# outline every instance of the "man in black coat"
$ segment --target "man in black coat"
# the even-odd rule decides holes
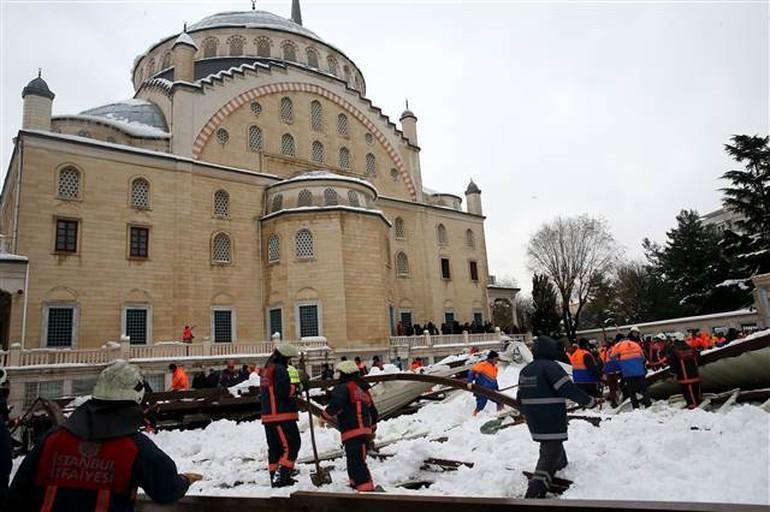
[[[138,430],[142,423],[142,410],[140,406],[144,392],[141,375],[138,369],[124,361],[118,361],[104,370],[100,375],[92,393],[93,398],[76,409],[63,425],[50,431],[25,458],[15,476],[10,489],[6,509],[18,512],[46,510],[52,512],[97,510],[108,512],[133,512],[137,488],[141,487],[151,499],[161,504],[172,504],[185,495],[190,484],[201,479],[201,475],[190,473],[179,474],[174,461]]]
[[[540,443],[540,453],[534,476],[530,481],[525,498],[543,498],[550,486],[551,480],[556,472],[567,466],[567,458],[563,446],[563,441],[567,440],[566,398],[589,409],[597,405],[595,399],[577,388],[566,372],[556,361],[562,357],[563,351],[559,343],[549,337],[541,336],[534,341],[533,353],[534,361],[523,368],[519,376],[518,398],[533,440]]]

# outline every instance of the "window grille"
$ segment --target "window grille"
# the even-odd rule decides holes
[[[228,40],[229,50],[230,56],[242,56],[244,53],[245,42],[246,42],[245,38],[239,35],[233,35]]]
[[[483,313],[481,312],[474,312],[473,314],[473,318],[475,323],[480,326],[484,324],[483,317]]]
[[[301,338],[319,336],[320,334],[318,312],[318,305],[299,305],[300,335]]]
[[[471,248],[475,248],[476,246],[476,241],[474,232],[470,229],[469,228],[466,232],[466,245]]]
[[[165,374],[161,373],[151,374],[146,374],[142,373],[145,381],[153,390],[159,391],[165,389]]]
[[[400,320],[402,325],[408,333],[411,331],[413,325],[412,316],[412,311],[400,311]]]
[[[367,153],[365,158],[366,166],[366,174],[371,177],[377,176],[376,169],[376,161],[375,156],[371,153]]]
[[[209,37],[203,40],[203,58],[216,57],[217,55],[218,43],[218,39],[213,37]]]
[[[31,406],[38,397],[49,399],[58,399],[63,397],[63,380],[48,380],[41,382],[26,382],[25,386],[24,407],[27,408]]]
[[[214,310],[214,343],[229,343],[233,341],[232,316],[232,311],[226,310]]]
[[[213,244],[213,251],[212,258],[215,263],[231,263],[232,258],[231,249],[231,239],[226,233],[219,233],[214,237]]]
[[[125,322],[126,324],[125,333],[129,338],[131,344],[147,344],[147,316],[148,310],[143,308],[141,309],[126,309],[125,314]]]
[[[261,115],[262,111],[262,107],[260,103],[255,101],[250,103],[250,108],[251,110],[254,115],[258,117]]]
[[[229,217],[229,193],[223,190],[217,190],[214,195],[214,215],[221,217]]]
[[[91,135],[89,131],[84,129],[83,129],[78,132],[78,136],[87,138],[91,138]]]
[[[393,168],[392,170],[391,168],[390,174],[393,181],[394,182],[398,182],[399,180],[399,172],[397,169]]]
[[[440,245],[447,245],[448,243],[448,236],[447,231],[444,225],[443,224],[439,224],[437,228],[437,233],[438,241]]]
[[[295,238],[295,256],[298,258],[312,258],[314,255],[313,234],[307,229],[303,229],[298,231]]]
[[[332,56],[328,56],[327,59],[327,65],[329,73],[333,75],[337,76],[338,72],[338,66],[336,58]]]
[[[58,195],[60,198],[75,199],[80,196],[80,171],[72,167],[66,167],[60,171],[58,183]]]
[[[366,133],[364,137],[365,139],[366,144],[371,145],[374,143],[374,138],[372,134],[370,133]]]
[[[167,68],[171,67],[171,53],[166,51],[163,55],[162,60],[162,65],[161,65],[163,69],[167,69]]]
[[[449,259],[447,258],[441,258],[441,274],[443,279],[450,279],[451,277],[450,270],[450,266]]]
[[[309,67],[315,68],[319,68],[319,62],[318,55],[316,51],[310,48],[306,49],[307,62]]]
[[[311,128],[316,131],[321,131],[323,122],[323,111],[322,106],[320,102],[315,100],[311,102]]]
[[[132,227],[130,229],[130,257],[143,258],[148,258],[149,233],[149,229],[142,227]]]
[[[263,150],[263,137],[262,130],[258,127],[254,125],[250,126],[248,131],[249,141],[249,149],[254,152],[259,152]]]
[[[478,275],[478,269],[477,262],[475,261],[470,261],[469,264],[469,270],[471,281],[476,282],[480,281],[479,280]]]
[[[294,118],[293,111],[293,103],[291,99],[287,97],[282,97],[280,104],[280,118],[282,122],[288,123],[292,123]]]
[[[444,315],[444,320],[446,324],[450,326],[454,323],[455,319],[455,315],[453,311],[446,311]]]
[[[256,39],[257,45],[257,55],[260,57],[271,57],[271,49],[272,43],[269,37],[259,37]]]
[[[396,239],[405,240],[407,237],[407,232],[404,220],[398,216],[394,221],[395,229],[395,235]]]
[[[313,205],[313,197],[311,192],[306,189],[302,189],[298,195],[297,206],[302,207],[308,207]]]
[[[399,252],[396,257],[396,264],[397,274],[400,276],[407,276],[409,273],[409,264],[407,255],[403,252]]]
[[[351,165],[350,160],[350,154],[349,150],[345,147],[341,147],[339,150],[339,166],[344,169],[350,169]]]
[[[318,141],[314,141],[312,145],[312,160],[317,163],[323,163],[325,159],[325,152],[324,147],[322,143]]]
[[[72,220],[67,220],[59,219],[57,222],[55,249],[58,252],[77,253],[77,241],[78,221]]]
[[[356,191],[350,190],[348,192],[348,201],[350,206],[356,207],[360,207],[360,203],[358,195]]]
[[[46,342],[47,346],[52,347],[71,347],[73,342],[74,308],[70,307],[49,307],[48,312]]]
[[[271,211],[276,212],[280,211],[283,207],[283,195],[281,194],[275,194],[277,195],[273,196],[272,203],[272,207]]]
[[[269,309],[269,316],[270,336],[271,336],[277,333],[283,338],[282,311],[280,308]]]
[[[295,142],[293,136],[289,134],[283,134],[281,142],[281,151],[283,155],[288,156],[295,157]]]
[[[296,62],[297,60],[297,50],[296,46],[291,42],[286,41],[282,46],[283,52],[283,58],[284,60]]]
[[[333,206],[339,204],[339,198],[338,194],[335,189],[329,188],[324,190],[324,204],[327,206]]]
[[[280,262],[280,238],[277,234],[273,234],[269,237],[268,244],[268,262],[271,263]]]
[[[150,184],[145,178],[135,178],[131,184],[131,205],[133,208],[146,209],[150,207],[149,193],[150,189]]]
[[[337,118],[337,130],[339,135],[345,136],[349,136],[349,126],[348,117],[344,113],[340,113]]]
[[[229,133],[226,129],[222,128],[220,128],[216,130],[216,136],[217,140],[220,144],[225,145],[229,140]]]

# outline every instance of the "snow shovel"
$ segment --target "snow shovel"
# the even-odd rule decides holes
[[[316,444],[314,432],[314,427],[313,414],[310,405],[310,398],[309,387],[305,391],[308,407],[309,425],[316,472],[311,472],[310,477],[312,483],[317,487],[332,483],[332,479],[328,468],[323,468],[321,467]]]

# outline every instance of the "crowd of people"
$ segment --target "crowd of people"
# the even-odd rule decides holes
[[[422,325],[417,323],[411,324],[405,324],[398,320],[396,326],[396,335],[401,336],[422,336],[426,331],[431,335],[441,335],[460,334],[467,332],[472,334],[491,333],[495,332],[494,325],[490,322],[482,323],[475,320],[471,322],[460,323],[459,321],[455,320],[451,322],[444,322],[437,326],[433,321],[426,321]]]

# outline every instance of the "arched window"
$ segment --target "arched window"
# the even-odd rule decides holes
[[[311,103],[311,128],[316,131],[321,131],[323,123],[323,111],[321,103],[314,99]]]
[[[401,217],[397,217],[394,222],[395,230],[395,238],[401,240],[407,240],[407,232],[406,228],[405,223]]]
[[[229,140],[229,133],[226,129],[222,128],[220,128],[216,130],[216,136],[217,140],[220,144],[225,145]]]
[[[261,128],[253,125],[248,128],[248,139],[249,149],[255,152],[259,152],[263,150],[263,136]]]
[[[396,254],[396,269],[398,277],[405,277],[409,275],[409,263],[407,255],[401,251]]]
[[[132,208],[146,209],[150,207],[150,184],[145,178],[136,178],[131,183],[131,193],[130,200]]]
[[[351,81],[351,73],[350,69],[348,65],[344,65],[343,67],[343,71],[345,80],[349,85]]]
[[[293,107],[293,103],[291,99],[287,97],[282,97],[280,104],[280,118],[282,122],[288,123],[292,123],[294,118]]]
[[[324,147],[322,143],[318,141],[314,141],[312,145],[312,161],[318,163],[323,163],[325,159],[325,151]]]
[[[255,117],[259,117],[261,114],[263,109],[262,108],[261,103],[255,101],[250,103],[250,109],[255,116]]]
[[[163,54],[161,68],[164,69],[171,67],[171,52],[168,52],[168,51]]]
[[[393,181],[394,182],[398,182],[399,180],[399,172],[397,169],[393,168],[392,170],[391,168],[390,174]]]
[[[333,206],[339,204],[339,198],[338,194],[335,189],[329,188],[324,190],[324,206]]]
[[[295,240],[295,256],[298,258],[311,258],[314,256],[313,235],[308,229],[302,229],[296,233]]]
[[[203,48],[203,57],[205,58],[216,57],[218,52],[218,39],[214,37],[208,37],[203,40],[202,44]]]
[[[268,244],[268,263],[275,263],[280,261],[280,238],[277,234],[273,234],[269,237]]]
[[[376,161],[375,156],[371,153],[367,153],[365,158],[366,166],[366,174],[369,176],[376,176]]]
[[[264,36],[256,37],[257,52],[257,56],[262,57],[271,57],[271,52],[272,42],[270,38]]]
[[[296,149],[295,148],[295,142],[293,136],[287,133],[288,134],[283,134],[281,141],[281,151],[283,155],[288,156],[294,157]]]
[[[80,197],[81,179],[81,174],[79,170],[73,167],[66,167],[60,170],[58,178],[58,197],[65,199],[76,199]]]
[[[293,42],[289,41],[285,41],[282,45],[283,57],[284,60],[295,62],[297,61],[297,46]]]
[[[448,238],[447,231],[444,225],[443,224],[439,224],[437,228],[437,233],[438,241],[440,245],[447,245],[448,243]]]
[[[367,132],[364,137],[367,145],[373,145],[374,141],[374,138],[372,134]]]
[[[239,35],[233,35],[227,39],[227,43],[229,47],[229,56],[242,56],[244,53],[244,49],[246,41],[244,37]]]
[[[348,193],[348,201],[350,206],[356,207],[360,207],[360,203],[359,198],[357,192],[353,190],[349,190]]]
[[[338,73],[338,65],[337,61],[335,57],[331,55],[330,54],[327,58],[327,64],[328,72],[336,77]]]
[[[230,236],[228,234],[219,232],[214,236],[212,246],[212,261],[215,263],[224,264],[228,264],[232,262],[232,244]]]
[[[217,190],[214,195],[214,202],[213,207],[214,211],[214,215],[220,217],[229,217],[230,213],[229,206],[229,193],[224,190]]]
[[[349,136],[349,124],[347,115],[343,113],[340,113],[337,118],[337,130],[339,135],[345,136]]]
[[[304,189],[299,192],[298,196],[297,205],[299,207],[308,207],[313,205],[313,198],[312,194],[308,189]]]
[[[280,211],[283,207],[283,195],[281,194],[276,194],[274,197],[273,195],[271,212],[276,212]]]
[[[315,50],[311,48],[307,48],[306,51],[307,63],[309,67],[315,68],[319,68],[319,61],[318,54]]]
[[[350,153],[348,149],[344,146],[339,148],[339,167],[346,169],[350,169],[351,165],[350,160]]]
[[[466,229],[466,245],[471,248],[475,248],[476,246],[476,241],[475,234],[472,229],[468,229],[467,231]]]

